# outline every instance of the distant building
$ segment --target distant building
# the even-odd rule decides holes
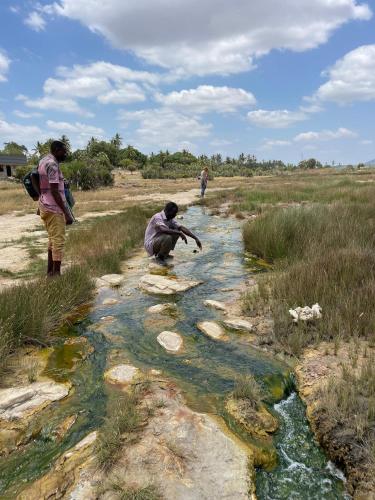
[[[0,154],[0,180],[9,177],[14,177],[17,166],[23,166],[27,164],[27,159],[25,155],[8,155]]]

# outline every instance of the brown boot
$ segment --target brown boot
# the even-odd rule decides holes
[[[52,276],[53,274],[53,265],[52,250],[50,249],[48,249],[48,259],[47,272],[47,276]]]

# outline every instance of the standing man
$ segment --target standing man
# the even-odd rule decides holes
[[[201,186],[201,197],[204,198],[206,188],[207,188],[209,174],[208,173],[208,167],[205,167],[202,171],[200,176]]]
[[[154,215],[151,219],[146,229],[144,245],[146,250],[150,256],[156,256],[157,263],[165,266],[167,260],[174,257],[170,255],[170,251],[174,249],[178,239],[181,238],[187,245],[187,240],[186,235],[194,239],[199,249],[202,250],[202,245],[199,239],[188,229],[178,224],[175,220],[178,210],[177,204],[173,202],[168,202],[165,206],[164,210]]]
[[[66,145],[60,141],[52,141],[50,148],[50,153],[42,158],[39,163],[38,168],[40,188],[39,207],[40,215],[45,225],[48,235],[48,261],[47,276],[53,276],[60,275],[61,263],[63,256],[65,241],[65,226],[73,223],[73,219],[66,202],[64,187],[64,180],[58,163],[65,161],[67,154]]]

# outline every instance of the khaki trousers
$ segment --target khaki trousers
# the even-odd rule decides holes
[[[66,228],[65,215],[51,212],[47,212],[41,209],[40,210],[40,216],[43,221],[47,231],[49,240],[48,245],[48,249],[52,251],[52,255],[53,261],[62,261],[63,257],[65,241],[65,234]]]
[[[153,247],[153,251],[154,255],[158,255],[160,257],[164,258],[169,255],[170,251],[174,249],[179,237],[178,235],[162,234],[154,238]]]

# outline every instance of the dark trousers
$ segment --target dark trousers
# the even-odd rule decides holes
[[[153,254],[165,259],[169,255],[170,251],[174,249],[176,244],[179,237],[178,235],[162,234],[154,238],[153,247]]]

